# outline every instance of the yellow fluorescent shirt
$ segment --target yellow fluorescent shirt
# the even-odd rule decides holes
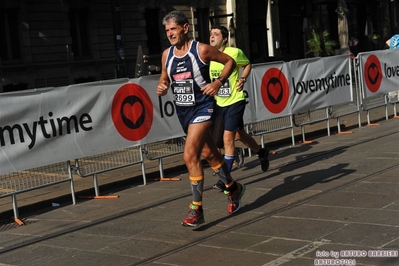
[[[230,97],[225,97],[215,96],[217,103],[217,105],[223,107],[231,105],[237,102],[245,99],[243,91],[239,92],[236,89],[237,81],[240,77],[239,76],[239,69],[245,66],[250,63],[249,59],[245,55],[241,49],[233,47],[225,47],[223,52],[227,54],[233,58],[236,63],[236,67],[230,76],[228,82],[225,86],[230,87],[231,93]],[[220,75],[224,67],[224,65],[217,62],[212,61],[210,65],[210,76],[212,80],[217,79]]]

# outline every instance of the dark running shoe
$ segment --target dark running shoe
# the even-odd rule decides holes
[[[231,192],[226,190],[223,192],[227,195],[228,195],[229,202],[228,207],[228,212],[232,214],[233,213],[237,212],[240,209],[241,205],[241,199],[244,194],[246,189],[245,185],[239,184],[241,183],[236,182],[237,186],[237,189],[233,192]]]
[[[189,226],[194,227],[205,222],[202,208],[201,207],[191,203],[189,207],[190,209],[187,214],[186,218],[182,221],[182,225],[185,226]]]
[[[238,148],[237,146],[236,151],[236,153],[234,157],[235,157],[236,165],[237,168],[242,168],[244,165],[245,161],[244,156],[244,152],[242,148]]]
[[[217,183],[212,186],[214,187],[212,188],[217,189],[221,191],[224,191],[226,189],[225,185],[222,181],[222,180],[219,179]]]
[[[269,154],[269,150],[266,148],[261,148],[264,149],[264,154],[263,152],[264,156],[263,157],[259,156],[258,157],[259,159],[261,164],[261,168],[263,172],[265,172],[269,169],[270,163],[268,158]]]

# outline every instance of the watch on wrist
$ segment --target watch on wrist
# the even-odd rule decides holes
[[[239,78],[244,81],[242,82],[245,83],[246,82],[246,78],[244,77]]]
[[[220,86],[223,86],[227,80],[227,79],[223,77],[219,77],[218,79],[221,83],[222,85]]]

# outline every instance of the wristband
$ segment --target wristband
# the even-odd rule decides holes
[[[239,78],[243,80],[243,84],[244,83],[246,82],[246,78],[244,77]]]

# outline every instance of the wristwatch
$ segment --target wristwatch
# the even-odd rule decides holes
[[[246,78],[244,77],[239,78],[244,81],[242,82],[245,83],[246,82]]]
[[[223,77],[219,77],[218,80],[221,82],[222,86],[224,85],[227,80],[227,79]]]

